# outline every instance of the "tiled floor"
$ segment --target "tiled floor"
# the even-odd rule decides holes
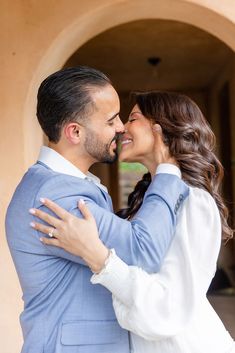
[[[235,339],[235,296],[230,296],[214,295],[210,295],[208,298],[210,302],[223,322],[225,326],[230,333],[233,338]]]

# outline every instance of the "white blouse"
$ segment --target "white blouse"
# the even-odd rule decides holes
[[[113,304],[117,318],[121,326],[131,332],[133,353],[226,353],[235,352],[235,343],[206,298],[208,288],[216,270],[216,264],[221,243],[221,226],[219,212],[214,200],[209,193],[201,189],[190,187],[190,195],[183,204],[178,217],[175,237],[165,258],[160,271],[155,274],[148,274],[140,268],[126,265],[116,254],[111,255],[105,268],[97,275],[92,275],[91,282],[101,284],[111,291],[113,295]]]

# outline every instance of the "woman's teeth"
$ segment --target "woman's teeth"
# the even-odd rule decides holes
[[[130,143],[133,141],[130,139],[126,139],[128,140],[124,140],[120,143],[123,145],[125,145]]]

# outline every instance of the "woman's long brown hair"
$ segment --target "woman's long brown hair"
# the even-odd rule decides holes
[[[210,193],[214,199],[218,207],[221,219],[222,229],[222,238],[226,241],[233,236],[233,231],[228,224],[228,210],[224,203],[220,190],[221,183],[223,176],[223,167],[214,152],[215,142],[215,136],[199,108],[189,97],[181,94],[169,92],[151,91],[152,92],[134,93],[135,104],[136,103],[145,117],[160,125],[162,129],[164,141],[169,148],[170,153],[176,160],[181,170],[183,180],[188,184],[194,187],[202,188]],[[118,212],[118,215],[124,218],[129,218],[133,217],[140,207],[142,203],[144,195],[151,181],[150,173],[146,173],[143,177],[137,184],[133,192],[129,195],[127,208]]]

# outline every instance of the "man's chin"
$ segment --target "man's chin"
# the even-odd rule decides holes
[[[112,152],[112,154],[110,154],[110,159],[111,163],[117,161],[118,159],[118,150],[116,149],[115,148]]]
[[[114,154],[113,156],[109,156],[111,157],[105,161],[105,163],[110,164],[111,164],[117,161],[118,159],[118,154]]]
[[[102,163],[111,164],[115,162],[116,160],[117,162],[118,156],[118,155],[116,151],[111,154],[105,156],[107,157],[103,156],[105,157],[100,161]]]

